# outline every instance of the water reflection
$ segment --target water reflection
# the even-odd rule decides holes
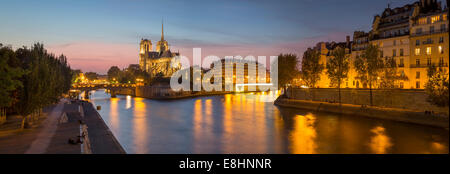
[[[370,140],[370,147],[373,153],[379,154],[383,154],[387,153],[392,144],[389,137],[386,135],[385,128],[380,126],[376,126],[376,127],[370,130],[373,134],[373,135]]]
[[[159,101],[118,95],[118,98],[112,98],[100,90],[93,94],[91,101],[105,109],[99,111],[101,115],[125,149],[129,153],[299,153],[303,154],[326,153],[448,153],[448,143],[449,135],[448,131],[442,129],[375,119],[345,116],[286,108],[275,107],[272,102],[264,102],[277,98],[271,93],[249,93],[229,94],[221,96],[213,96],[166,101]]]
[[[143,98],[134,98],[134,112],[133,125],[134,123],[133,129],[134,127],[133,133],[133,137],[135,149],[135,153],[146,153],[148,147],[147,142],[148,134],[150,133],[147,128],[148,127],[147,122],[147,116],[146,112],[148,108],[147,108]]]
[[[315,125],[314,125],[316,120],[315,116],[310,113],[308,113],[308,114],[304,116],[300,115],[296,115],[294,118],[294,128],[291,132],[290,135],[291,147],[290,145],[291,153],[298,154],[312,154],[316,153],[317,144],[316,143],[316,139],[317,133],[315,129]]]

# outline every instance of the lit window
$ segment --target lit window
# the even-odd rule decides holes
[[[440,20],[440,16],[435,16],[431,18],[431,23],[435,23],[435,22]]]
[[[415,51],[415,55],[420,55],[420,48],[416,48]]]
[[[427,47],[426,49],[426,53],[427,55],[431,55],[431,47]]]
[[[416,83],[416,88],[419,89],[420,87],[420,82],[418,80]]]
[[[443,54],[444,52],[442,48],[442,46],[438,46],[439,53]]]

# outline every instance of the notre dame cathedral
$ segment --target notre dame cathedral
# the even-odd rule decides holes
[[[179,53],[171,53],[168,43],[164,38],[164,29],[162,23],[161,40],[157,42],[156,49],[154,52],[153,49],[151,40],[145,39],[141,39],[140,46],[139,60],[139,64],[141,69],[147,72],[153,77],[159,74],[163,75],[163,77],[169,77],[175,72],[180,69],[180,66],[174,67],[171,66],[171,62],[173,57],[179,56]]]

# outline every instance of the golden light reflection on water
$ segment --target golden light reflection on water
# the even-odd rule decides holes
[[[224,140],[232,140],[233,128],[233,116],[232,112],[233,108],[232,99],[232,94],[226,94],[224,97],[224,110],[223,122],[224,136]],[[229,152],[233,150],[229,147],[229,146],[225,146],[224,148],[224,152]]]
[[[289,139],[291,143],[290,147],[291,153],[298,154],[312,154],[316,153],[317,144],[316,143],[317,131],[316,133],[315,124],[316,118],[313,114],[309,113],[308,114],[304,116],[300,115],[296,115],[293,119],[294,123],[294,127],[290,134]]]
[[[121,99],[115,98],[111,98],[110,101],[110,116],[111,128],[114,130],[119,130],[120,126],[119,119],[119,114],[118,101]]]
[[[148,148],[147,142],[148,144],[147,137],[148,137],[150,132],[147,129],[147,117],[146,112],[148,109],[145,102],[143,98],[134,98],[134,109],[133,128],[134,144],[136,148],[135,151],[137,153],[146,153]]]
[[[380,154],[384,154],[388,152],[389,148],[393,145],[391,142],[390,137],[388,137],[385,131],[385,128],[381,126],[377,126],[370,130],[373,135],[370,139],[370,143],[369,145],[373,153]]]
[[[200,141],[202,137],[201,130],[202,132],[202,119],[203,115],[202,110],[202,101],[201,99],[197,99],[194,104],[193,122],[193,135],[194,141]],[[195,151],[197,147],[194,147],[194,149]]]
[[[126,109],[132,108],[131,107],[131,100],[132,100],[130,95],[127,95],[126,98]]]
[[[304,154],[327,153],[448,153],[448,133],[442,133],[442,131],[420,126],[386,122],[381,121],[375,123],[371,120],[323,113],[307,113],[311,111],[298,110],[273,106],[273,102],[267,102],[271,97],[280,92],[272,92],[258,93],[249,93],[229,94],[222,96],[202,97],[185,100],[166,102],[162,102],[140,98],[128,97],[105,99],[105,97],[95,100],[96,104],[106,106],[101,115],[109,120],[109,125],[121,143],[132,153],[291,153]],[[180,110],[180,104],[184,106]]]

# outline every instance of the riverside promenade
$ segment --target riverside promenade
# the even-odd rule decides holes
[[[79,100],[74,100],[62,99],[59,103],[45,109],[44,118],[30,129],[23,129],[17,128],[17,130],[0,131],[0,154],[122,154],[126,152],[122,148],[91,103]]]

